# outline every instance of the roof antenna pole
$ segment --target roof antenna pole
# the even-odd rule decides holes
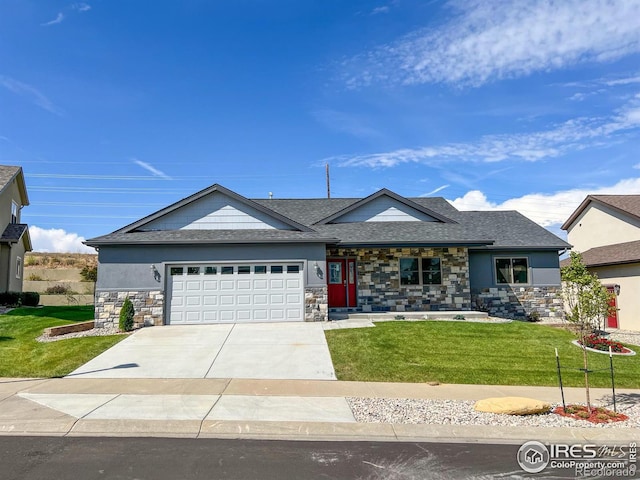
[[[329,165],[330,164],[326,163],[326,176],[327,194],[327,198],[331,199],[330,194],[330,182],[329,169]]]

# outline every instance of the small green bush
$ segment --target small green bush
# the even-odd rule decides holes
[[[33,307],[38,306],[40,298],[40,296],[38,292],[22,292],[21,297],[21,301],[22,305],[26,306],[30,306]]]
[[[6,292],[0,292],[0,305],[9,306],[21,306],[21,292],[16,292],[8,291]]]
[[[120,312],[119,321],[119,327],[121,331],[128,332],[133,330],[134,322],[134,318],[135,312],[133,304],[129,298],[127,297],[124,302]]]
[[[46,294],[53,295],[61,295],[65,294],[72,293],[69,288],[68,286],[62,285],[58,284],[60,285],[55,285],[47,288],[45,291]]]
[[[27,280],[30,281],[41,281],[44,279],[40,276],[32,273],[33,274],[28,275]]]
[[[455,315],[454,315],[453,319],[456,320],[465,320],[465,316],[462,314],[457,314]]]
[[[541,319],[540,314],[537,310],[533,310],[527,314],[527,321],[532,322],[539,322]]]
[[[97,267],[95,266],[91,266],[87,265],[82,268],[80,274],[85,282],[96,282],[97,278]]]

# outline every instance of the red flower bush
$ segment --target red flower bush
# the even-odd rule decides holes
[[[609,340],[596,334],[591,334],[585,338],[585,346],[589,348],[608,352],[610,347],[613,352],[620,353],[625,353],[629,350],[620,343],[620,342]]]

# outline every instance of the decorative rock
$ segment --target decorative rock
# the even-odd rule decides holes
[[[474,406],[475,411],[512,415],[529,415],[549,412],[551,409],[551,405],[545,402],[524,397],[499,397],[480,400]]]

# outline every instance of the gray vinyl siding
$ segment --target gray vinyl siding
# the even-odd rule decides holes
[[[528,257],[530,280],[529,286],[560,286],[559,258],[557,251],[523,251],[505,250],[503,251],[469,251],[469,260],[470,285],[472,289],[496,287],[494,264],[495,257]]]
[[[292,227],[260,211],[218,192],[212,194],[197,200],[146,224],[140,229],[144,231],[153,230],[227,230],[268,229],[291,230]]]
[[[327,281],[316,274],[316,262],[322,273],[326,272],[325,259],[325,244],[277,245],[201,245],[187,246],[183,245],[169,246],[101,246],[99,250],[99,264],[96,290],[118,289],[123,290],[164,290],[164,265],[169,264],[195,262],[237,262],[302,261],[305,274],[305,287],[325,286]],[[160,274],[160,278],[156,278],[152,266],[154,265]]]
[[[436,219],[430,216],[418,211],[391,198],[385,197],[379,197],[369,202],[350,212],[335,219],[332,223],[380,222],[403,222],[407,221],[414,222],[421,221],[432,222]]]
[[[23,241],[18,242],[10,245],[5,244],[0,246],[0,291],[22,291],[24,273],[25,249]],[[17,276],[17,258],[21,257],[22,265],[19,278]]]

